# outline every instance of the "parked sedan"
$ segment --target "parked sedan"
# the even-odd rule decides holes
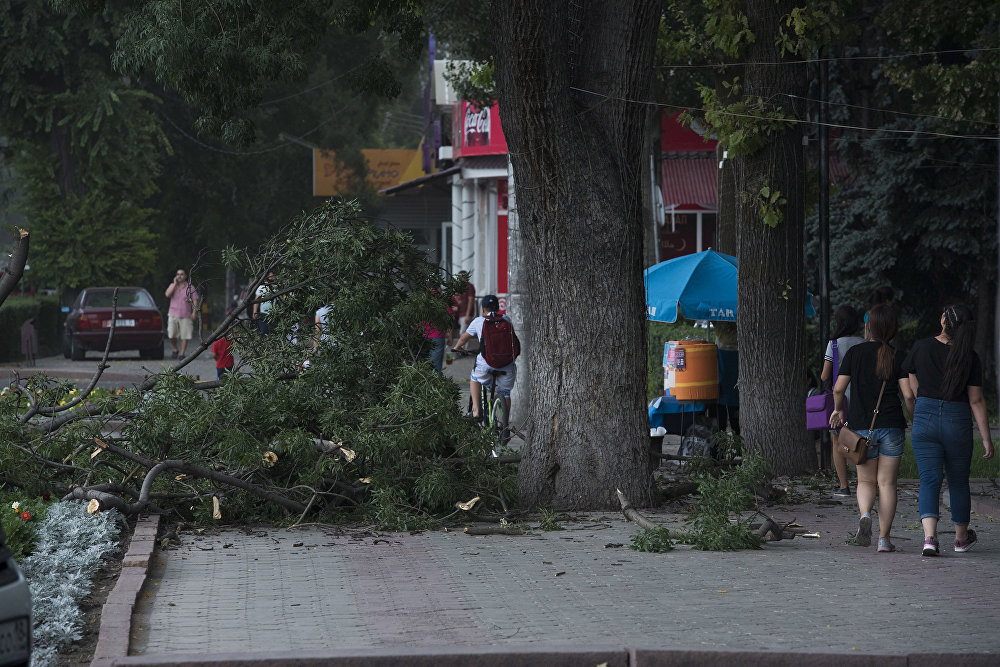
[[[32,612],[30,592],[28,584],[5,544],[6,538],[2,525],[0,525],[0,666],[14,665],[28,667],[32,642]]]
[[[142,287],[119,287],[115,330],[110,349],[114,351],[127,350],[138,350],[142,358],[163,359],[163,319],[151,295]],[[114,287],[85,288],[79,295],[66,318],[63,342],[64,357],[82,361],[88,350],[103,351],[107,343],[111,323]]]

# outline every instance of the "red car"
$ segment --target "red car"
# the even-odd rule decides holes
[[[164,355],[163,338],[163,319],[151,295],[142,287],[119,287],[115,333],[110,347],[111,351],[138,350],[142,359],[162,359]],[[63,355],[74,360],[83,360],[88,350],[103,352],[107,343],[111,322],[114,287],[96,287],[85,289],[79,294],[66,318],[63,342]]]

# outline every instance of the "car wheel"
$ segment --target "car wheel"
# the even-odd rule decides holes
[[[62,341],[62,350],[63,356],[67,359],[71,359],[71,347],[70,338],[68,334],[64,334]]]
[[[75,337],[70,337],[70,356],[73,361],[81,361],[85,359],[86,349],[79,343]]]
[[[149,350],[150,359],[155,360],[160,360],[164,359],[164,347],[162,343],[155,348]]]

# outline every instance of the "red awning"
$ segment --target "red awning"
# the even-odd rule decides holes
[[[711,210],[717,210],[717,165],[714,152],[708,153],[682,153],[664,154],[662,165],[662,185],[663,205],[668,208],[675,207],[680,209],[694,207]]]

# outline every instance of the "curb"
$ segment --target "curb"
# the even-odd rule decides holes
[[[611,646],[583,647],[577,645],[515,648],[485,647],[481,649],[444,647],[407,650],[389,649],[356,650],[326,653],[319,652],[287,653],[224,653],[209,655],[177,654],[119,658],[112,663],[116,667],[240,667],[244,666],[275,667],[464,667],[471,664],[480,667],[530,667],[538,665],[549,667],[575,667],[579,665],[606,665],[610,667],[716,667],[726,664],[761,667],[992,667],[1000,657],[998,653],[942,654],[910,654],[906,655],[785,652],[723,651],[702,651],[628,648]]]
[[[138,520],[127,551],[122,562],[121,572],[114,588],[109,595],[102,610],[97,644],[91,663],[91,667],[108,667],[113,661],[128,655],[131,630],[132,611],[145,580],[154,549],[161,515],[153,514]]]
[[[991,516],[995,518],[1000,518],[1000,502],[995,498],[987,496],[981,496],[971,495],[971,507],[972,511],[980,515],[987,516]]]

